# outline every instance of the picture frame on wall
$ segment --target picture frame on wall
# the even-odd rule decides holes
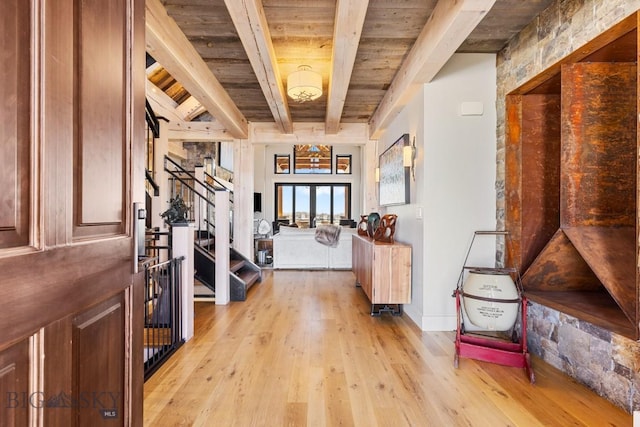
[[[410,203],[410,166],[404,166],[404,146],[410,147],[410,139],[409,134],[403,134],[379,156],[379,202],[380,206],[387,206],[407,204]]]

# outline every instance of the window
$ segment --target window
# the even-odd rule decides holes
[[[351,174],[351,162],[352,156],[350,155],[336,155],[336,174]]]
[[[283,155],[276,154],[274,157],[274,174],[290,174],[290,155]]]
[[[219,165],[223,168],[233,173],[234,153],[234,148],[233,143],[224,141],[219,143]]]
[[[332,174],[332,147],[329,145],[294,145],[294,173],[299,174]]]
[[[279,221],[295,223],[300,227],[305,228],[325,224],[331,224],[340,225],[340,220],[350,219],[350,211],[351,201],[350,196],[351,184],[347,183],[333,184],[307,184],[275,183],[275,190],[275,218]]]

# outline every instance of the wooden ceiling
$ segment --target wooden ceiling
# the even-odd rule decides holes
[[[328,133],[337,133],[342,123],[368,123],[372,135],[385,127],[420,84],[429,82],[454,52],[496,53],[516,34],[550,4],[550,0],[303,0],[147,0],[147,51],[198,100],[210,114],[202,116],[220,121],[234,137],[246,137],[246,122],[275,122],[283,133],[291,133],[295,122],[323,122]],[[286,97],[286,77],[300,65],[308,65],[323,76],[323,95],[316,101],[297,103]],[[173,34],[164,11],[175,21],[180,34]],[[182,42],[191,44],[195,58],[190,57]],[[157,68],[153,70],[156,78],[165,77]]]

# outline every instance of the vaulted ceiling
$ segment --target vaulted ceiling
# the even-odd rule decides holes
[[[307,122],[322,123],[327,134],[337,133],[344,123],[367,123],[372,137],[382,131],[422,84],[429,83],[454,52],[495,53],[550,4],[551,0],[225,0],[147,0],[147,51],[158,63],[147,68],[150,86],[168,95],[185,120],[213,120],[234,138],[247,138],[248,122],[272,122],[283,133],[293,133],[295,123]],[[307,65],[323,76],[323,95],[315,101],[297,103],[286,96],[286,78],[301,65]]]

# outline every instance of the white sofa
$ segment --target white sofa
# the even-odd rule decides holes
[[[315,229],[310,229],[286,227],[280,227],[280,232],[273,236],[273,268],[278,269],[346,269],[350,270],[352,266],[352,236],[356,232],[356,228],[341,228],[338,246],[334,248],[318,243],[315,239]]]

